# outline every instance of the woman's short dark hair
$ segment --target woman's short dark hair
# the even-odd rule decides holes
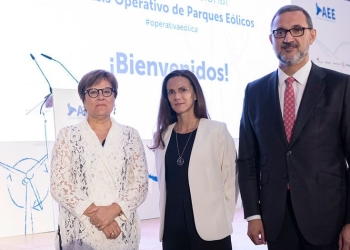
[[[205,98],[201,87],[197,78],[194,73],[188,70],[175,70],[167,75],[164,79],[162,85],[162,89],[159,108],[157,123],[157,127],[153,137],[153,145],[150,149],[155,149],[159,147],[164,148],[165,144],[162,137],[164,132],[170,124],[177,122],[177,114],[173,110],[168,99],[167,88],[167,83],[169,79],[180,76],[188,79],[190,83],[193,88],[196,98],[194,105],[194,114],[198,119],[203,118],[209,119],[209,115],[207,110]]]
[[[104,79],[111,83],[111,87],[115,90],[114,95],[116,99],[117,94],[118,86],[117,80],[113,74],[104,70],[93,70],[84,75],[80,81],[78,87],[78,91],[80,98],[84,104],[85,98],[85,91],[91,87],[97,84],[98,84]]]

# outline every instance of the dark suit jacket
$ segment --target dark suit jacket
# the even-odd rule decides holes
[[[306,240],[315,245],[328,244],[337,239],[343,225],[350,222],[349,183],[350,177],[346,162],[350,163],[350,76],[317,66],[313,64],[311,70],[299,108],[290,143],[288,144],[285,133],[278,95],[278,76],[277,71],[269,74],[247,85],[240,127],[239,152],[237,163],[239,171],[239,182],[244,209],[245,217],[256,215],[262,216],[266,239],[273,241],[277,238],[284,218],[287,190],[287,183],[289,183],[292,203],[296,218],[301,231]]]

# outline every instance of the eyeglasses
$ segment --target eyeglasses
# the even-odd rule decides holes
[[[288,30],[284,29],[273,30],[272,33],[273,34],[275,38],[285,38],[288,32],[294,37],[298,37],[303,36],[305,29],[312,30],[312,28],[302,27],[296,27]]]
[[[84,94],[86,94],[86,93],[92,98],[96,98],[99,94],[100,90],[101,91],[103,96],[106,97],[110,97],[113,93],[117,93],[116,92],[113,88],[108,87],[104,87],[106,88],[100,89],[92,88],[85,91]]]

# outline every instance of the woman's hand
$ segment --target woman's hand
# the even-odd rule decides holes
[[[84,214],[86,216],[90,217],[89,212],[97,206],[93,203],[84,211],[83,215]]]
[[[92,208],[88,211],[88,216],[90,217],[90,221],[98,230],[102,230],[102,231],[113,222],[116,217],[121,213],[121,209],[119,205],[115,203],[110,204],[112,205],[106,206],[96,206]]]
[[[121,232],[121,230],[117,222],[115,221],[113,221],[113,222],[102,230],[105,235],[107,239],[116,239],[119,235]]]

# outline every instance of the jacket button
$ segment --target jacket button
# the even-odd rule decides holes
[[[292,153],[292,151],[288,151],[287,154],[287,156],[290,156]]]

